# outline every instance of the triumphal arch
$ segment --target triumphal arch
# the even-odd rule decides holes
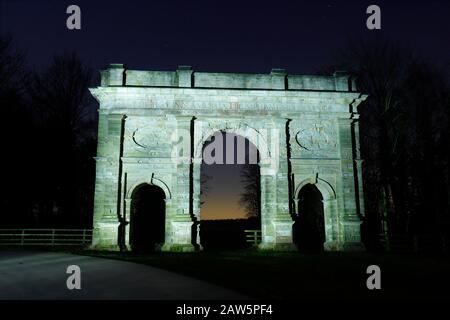
[[[101,73],[101,85],[90,90],[99,103],[98,147],[96,161],[93,248],[114,250],[130,247],[133,235],[133,226],[153,232],[152,224],[164,224],[159,236],[160,250],[186,252],[199,250],[198,226],[200,219],[200,168],[204,143],[216,132],[230,132],[248,139],[259,150],[261,227],[262,238],[259,248],[263,250],[291,250],[293,246],[293,223],[298,211],[298,197],[305,186],[315,186],[321,194],[325,235],[323,246],[325,250],[362,250],[360,229],[364,211],[357,106],[367,97],[356,91],[354,78],[344,72],[335,72],[332,76],[294,75],[288,74],[282,69],[274,69],[268,74],[251,74],[194,72],[190,66],[181,66],[175,71],[148,71],[128,70],[121,64],[112,64]],[[157,188],[161,194],[164,217],[158,220],[144,219],[133,221],[133,199],[142,185]]]

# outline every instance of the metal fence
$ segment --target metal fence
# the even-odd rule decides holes
[[[92,229],[0,229],[0,246],[83,246],[91,244],[92,238]]]
[[[247,243],[251,243],[255,246],[261,243],[262,236],[261,235],[261,230],[244,230],[244,231],[246,235],[246,241]]]

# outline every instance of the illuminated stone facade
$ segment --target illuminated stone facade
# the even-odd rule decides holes
[[[291,250],[293,217],[297,212],[297,196],[302,187],[309,183],[314,185],[322,192],[324,210],[326,250],[363,250],[360,237],[360,226],[364,211],[359,142],[357,105],[367,97],[356,91],[355,82],[347,73],[336,73],[332,76],[287,75],[282,69],[275,69],[269,74],[245,74],[193,72],[190,67],[181,66],[174,72],[126,70],[121,64],[113,64],[102,72],[101,86],[90,90],[100,104],[94,214],[93,248],[117,250],[118,244],[129,245],[129,223],[130,209],[133,190],[143,183],[156,185],[164,190],[166,197],[165,241],[161,250],[172,251],[194,251],[198,247],[195,224],[200,218],[200,170],[203,143],[214,133],[222,130],[244,136],[260,150],[262,242],[259,248],[269,250]]]

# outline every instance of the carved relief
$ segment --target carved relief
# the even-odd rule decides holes
[[[338,145],[336,128],[334,122],[330,120],[320,120],[313,123],[307,123],[298,130],[295,135],[295,140],[301,150],[302,155],[304,153],[316,156],[328,156],[336,150]]]
[[[167,146],[170,145],[170,133],[169,135],[166,128],[163,123],[155,122],[148,124],[143,124],[139,122],[135,122],[130,128],[127,135],[127,140],[131,143],[127,144],[132,151],[140,153],[143,153],[149,156],[156,157],[162,156],[164,154],[171,150],[171,148]]]

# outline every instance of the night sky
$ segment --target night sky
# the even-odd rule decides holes
[[[410,45],[419,53],[438,62],[449,62],[450,42],[450,2],[445,0],[401,1],[293,1],[289,2],[273,1],[271,5],[260,1],[145,1],[130,0],[124,1],[84,1],[0,0],[0,23],[1,33],[11,33],[19,48],[27,52],[29,62],[38,68],[47,65],[53,53],[75,50],[92,68],[99,69],[112,62],[125,63],[129,68],[161,70],[173,70],[179,65],[192,65],[195,70],[233,72],[269,72],[272,67],[286,68],[290,73],[313,73],[320,70],[330,62],[332,54],[354,37],[367,37],[377,33],[382,33],[397,41]],[[380,5],[382,12],[382,31],[369,31],[366,27],[366,7],[371,4]],[[66,7],[72,4],[80,5],[82,15],[82,30],[70,31],[66,28]]]
[[[246,212],[244,207],[240,205],[239,200],[243,190],[240,173],[242,165],[225,165],[204,165],[203,169],[211,178],[211,180],[207,182],[209,186],[207,194],[202,199],[204,202],[201,208],[201,218],[205,220],[228,219],[237,219],[246,217]]]
[[[201,199],[203,203],[201,207],[201,213],[202,219],[214,220],[217,219],[237,219],[246,217],[247,213],[245,209],[239,202],[241,196],[245,189],[241,174],[242,170],[245,170],[246,164],[237,164],[238,144],[237,135],[233,133],[215,133],[214,136],[207,139],[206,145],[217,137],[223,136],[222,141],[214,146],[222,145],[223,155],[222,164],[209,164],[203,163],[201,166],[201,172],[208,177],[205,182],[206,185],[203,191]],[[255,145],[245,138],[240,140],[245,142],[246,163],[249,163],[249,158],[257,159],[258,150]],[[233,155],[235,159],[233,165],[227,162],[228,151]],[[204,157],[209,154],[204,149]],[[230,144],[231,140],[235,142]]]
[[[139,1],[135,0],[121,1],[50,1],[0,0],[0,34],[11,35],[16,46],[25,53],[30,67],[40,70],[46,67],[54,54],[74,51],[93,69],[103,69],[108,63],[124,63],[129,69],[175,70],[178,65],[190,65],[197,71],[270,73],[271,68],[284,68],[290,73],[315,73],[332,64],[334,54],[346,45],[350,39],[382,35],[412,48],[414,52],[439,65],[450,65],[450,1],[294,1],[290,2],[272,1],[272,6],[263,2],[240,1],[235,3],[231,1]],[[215,169],[216,175],[208,204],[202,213],[213,219],[218,216],[238,217],[244,213],[238,204],[239,192],[239,168]],[[371,31],[366,28],[366,7],[372,4],[380,5],[382,12],[382,31]],[[66,8],[73,3],[81,7],[83,29],[70,31],[66,27]]]

